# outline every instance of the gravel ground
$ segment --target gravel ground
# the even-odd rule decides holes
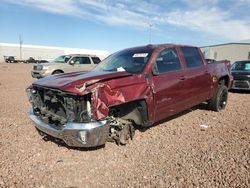
[[[29,103],[26,96],[25,90],[33,80],[30,75],[31,65],[23,64],[0,64],[0,187],[250,187],[250,92],[230,92],[227,109],[218,113],[205,110],[202,105],[182,113],[177,116],[146,130],[137,130],[133,141],[125,146],[118,146],[113,143],[107,143],[105,147],[90,150],[69,148],[53,139],[43,140],[34,127],[28,117]]]

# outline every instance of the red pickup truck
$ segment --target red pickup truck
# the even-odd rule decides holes
[[[79,72],[63,74],[51,76],[35,81],[27,90],[28,95],[32,108],[29,115],[37,129],[51,136],[62,139],[68,146],[85,147],[92,147],[102,145],[108,140],[113,140],[120,144],[126,144],[127,140],[133,137],[136,126],[147,127],[158,121],[204,102],[207,102],[210,109],[216,111],[224,109],[227,103],[228,94],[228,90],[231,86],[232,78],[230,71],[230,63],[226,61],[222,62],[207,64],[199,48],[190,46],[169,44],[162,45],[150,45],[126,49],[113,54],[104,60],[91,72]]]

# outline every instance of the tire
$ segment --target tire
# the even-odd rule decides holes
[[[56,70],[58,71],[54,71],[52,74],[52,75],[64,73],[62,71]]]
[[[208,102],[209,108],[211,110],[219,112],[220,111],[224,109],[225,109],[226,105],[227,105],[228,93],[228,88],[224,85],[219,85],[215,96]]]

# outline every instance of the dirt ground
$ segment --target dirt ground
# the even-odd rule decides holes
[[[34,127],[28,117],[29,104],[25,90],[33,81],[30,73],[32,65],[23,64],[6,64],[2,63],[0,69],[0,187],[128,187],[250,187],[250,92],[230,92],[227,109],[219,113],[208,111],[201,105],[146,130],[137,130],[133,141],[125,146],[118,146],[113,143],[107,143],[105,147],[90,150],[69,148],[54,140],[43,140]]]

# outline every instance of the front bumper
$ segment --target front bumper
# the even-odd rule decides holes
[[[42,78],[46,76],[50,75],[51,72],[47,70],[33,70],[32,69],[31,74],[33,78],[39,78],[37,79]]]
[[[33,78],[40,78],[44,77],[40,72],[32,71],[31,74]]]
[[[238,90],[250,90],[250,81],[246,80],[234,80],[233,83],[232,87],[231,88],[231,89]]]
[[[68,146],[81,147],[94,147],[102,145],[104,145],[108,137],[109,131],[109,122],[106,120],[92,122],[84,123],[67,123],[63,129],[59,130],[54,128],[50,125],[42,121],[39,117],[34,114],[32,110],[31,110],[29,114],[30,119],[34,122],[35,127],[45,133],[56,138],[62,139]]]

